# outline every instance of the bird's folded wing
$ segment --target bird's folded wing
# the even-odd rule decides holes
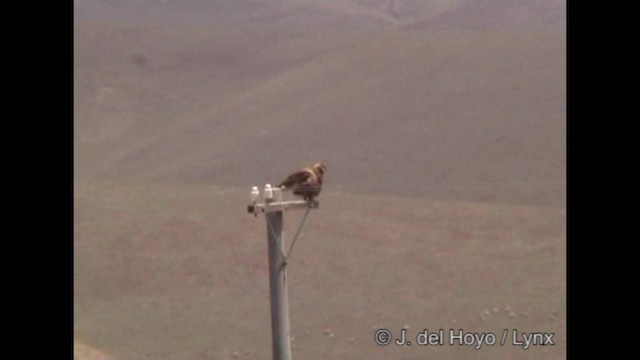
[[[298,171],[288,176],[282,183],[277,186],[282,187],[291,187],[291,186],[296,184],[300,184],[307,181],[311,175],[308,171]]]

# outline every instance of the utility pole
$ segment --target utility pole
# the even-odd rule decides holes
[[[260,212],[265,214],[267,224],[268,252],[270,287],[271,326],[272,336],[272,348],[273,360],[291,360],[291,346],[290,341],[291,337],[289,319],[286,266],[290,253],[309,210],[313,208],[318,208],[319,202],[298,200],[292,201],[283,201],[280,188],[272,188],[268,183],[264,190],[264,203],[258,203],[259,192],[257,187],[253,188],[251,194],[251,203],[248,207],[248,212],[257,216]],[[283,214],[285,210],[308,209],[289,250],[286,253],[283,234]]]

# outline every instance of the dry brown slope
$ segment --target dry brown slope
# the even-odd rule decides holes
[[[440,32],[415,32],[395,33],[309,33],[282,41],[275,35],[274,46],[260,46],[247,38],[236,43],[238,58],[229,61],[229,79],[232,87],[220,86],[215,77],[215,67],[196,70],[183,63],[167,64],[171,71],[154,73],[146,90],[130,89],[132,95],[143,96],[135,105],[138,124],[124,125],[117,136],[95,146],[80,136],[76,139],[79,169],[91,174],[97,171],[116,177],[146,178],[249,186],[260,176],[276,181],[293,167],[320,159],[329,163],[332,185],[339,190],[468,199],[564,204],[565,132],[565,42],[563,33]],[[211,49],[185,47],[179,52],[201,54],[216,53],[218,45],[210,41]],[[167,109],[166,113],[155,110],[153,99],[156,95],[165,100],[156,102]],[[269,61],[273,64],[289,64],[269,71]],[[165,121],[147,116],[157,111]],[[257,61],[242,64],[258,54]],[[254,75],[242,78],[244,70]],[[84,149],[93,156],[82,157]]]
[[[173,26],[182,26],[186,24],[222,24],[233,27],[244,26],[299,28],[354,30],[368,30],[388,27],[394,23],[387,13],[349,2],[340,1],[274,0],[269,1],[239,0],[205,0],[171,1],[139,0],[135,2],[124,0],[74,0],[74,19],[81,21],[100,21],[143,24],[161,24]]]
[[[401,27],[405,29],[439,29],[500,30],[507,31],[516,29],[521,30],[550,30],[561,31],[566,28],[566,0],[531,1],[523,0],[501,0],[497,1],[487,0],[462,0],[457,2],[457,5],[435,15],[415,20]]]
[[[248,25],[266,27],[280,26],[285,27],[312,28],[318,30],[336,29],[345,30],[368,30],[390,28],[434,28],[451,30],[470,29],[564,29],[566,22],[566,0],[529,1],[525,0],[327,0],[320,1],[306,0],[265,0],[261,1],[243,0],[197,0],[181,1],[141,0],[133,2],[126,0],[74,0],[74,19],[146,23],[180,24],[213,23],[235,26]]]
[[[98,349],[96,349],[78,340],[74,340],[74,360],[116,360],[114,357]]]
[[[296,357],[310,359],[370,359],[444,357],[463,359],[556,359],[566,356],[565,319],[565,211],[554,208],[411,200],[380,196],[357,196],[329,191],[321,197],[321,208],[311,214],[298,242],[289,268],[291,321]],[[74,337],[121,359],[226,359],[238,350],[241,359],[270,359],[268,284],[264,219],[245,214],[246,189],[95,180],[75,182],[74,301]],[[373,327],[385,326],[396,334],[406,324],[412,336],[423,329],[461,329],[500,333],[504,328],[522,331],[555,332],[555,347],[536,347],[526,351],[514,346],[493,346],[477,351],[467,347],[442,347],[380,348],[373,343]],[[291,236],[302,214],[286,214],[286,236]],[[335,334],[332,338],[324,334],[327,327]]]
[[[74,88],[75,116],[76,174],[80,176],[94,173],[117,158],[161,134],[169,134],[187,126],[197,116],[231,100],[262,81],[343,45],[328,38],[307,43],[308,35],[275,30],[247,33],[214,26],[178,28],[116,24],[78,23],[75,30]]]

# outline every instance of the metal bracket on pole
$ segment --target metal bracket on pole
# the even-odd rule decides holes
[[[318,201],[314,200],[310,201],[298,200],[292,201],[279,201],[268,203],[258,203],[249,205],[247,211],[254,214],[264,213],[278,211],[282,211],[298,209],[304,209],[308,208],[313,209],[317,209],[319,205]]]

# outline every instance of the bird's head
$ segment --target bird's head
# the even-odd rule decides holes
[[[325,165],[321,163],[318,163],[314,165],[313,164],[312,168],[315,172],[321,176],[323,175],[326,170],[326,166]]]

